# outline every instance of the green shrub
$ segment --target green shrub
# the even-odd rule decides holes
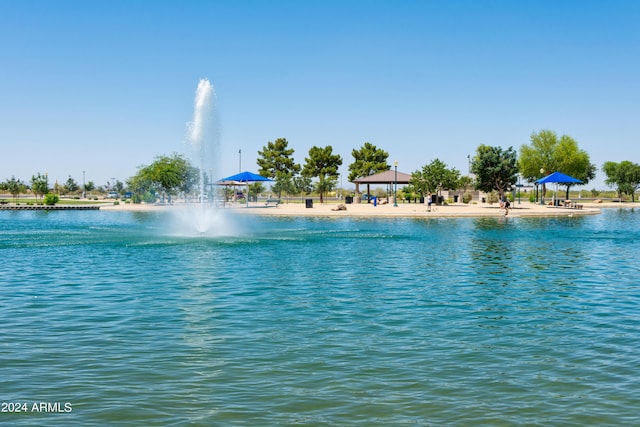
[[[44,204],[48,206],[52,206],[59,202],[59,196],[53,193],[47,193],[44,198]]]
[[[469,192],[465,192],[462,197],[462,199],[463,203],[467,204],[470,203],[473,197],[471,193]]]

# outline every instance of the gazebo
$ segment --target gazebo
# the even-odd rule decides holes
[[[272,182],[273,180],[269,178],[247,171],[246,171],[224,178],[220,179],[217,183],[221,185],[246,185],[247,189],[247,192],[245,196],[246,202],[246,206],[249,207],[249,183],[254,182]]]
[[[556,186],[553,199],[556,206],[558,202],[557,197],[558,188],[558,184],[565,185],[567,186],[567,194],[566,196],[568,200],[569,194],[569,187],[574,184],[581,184],[584,182],[580,180],[560,172],[554,172],[554,173],[539,179],[535,182],[536,186],[539,184],[543,185],[549,183],[555,183]],[[543,199],[543,195],[541,198],[541,204]]]
[[[413,177],[411,175],[401,172],[397,172],[394,170],[388,170],[365,177],[356,179],[352,182],[356,185],[356,194],[359,194],[359,184],[367,184],[367,194],[370,194],[370,184],[384,184],[392,186],[395,184],[400,184],[404,185],[409,184],[409,180]]]

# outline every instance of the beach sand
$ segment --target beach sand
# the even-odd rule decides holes
[[[263,202],[244,204],[228,204],[222,209],[237,214],[293,216],[350,217],[496,217],[505,216],[505,211],[501,209],[498,204],[478,203],[465,204],[459,203],[432,207],[430,212],[427,204],[399,203],[397,207],[392,204],[380,204],[376,206],[365,203],[344,205],[347,210],[337,210],[339,203],[332,202],[321,204],[314,200],[313,207],[307,209],[304,203],[283,203],[277,206],[266,207]],[[519,205],[516,200],[509,210],[507,217],[546,216],[570,216],[599,214],[602,208],[630,208],[635,207],[636,203],[583,203],[583,209],[575,209],[535,204],[528,201],[522,201]],[[178,209],[183,209],[192,205],[180,201],[170,205],[136,204],[102,205],[101,210],[119,211],[156,211]]]

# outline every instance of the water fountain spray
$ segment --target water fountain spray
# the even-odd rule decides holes
[[[172,219],[169,229],[172,234],[193,237],[198,236],[213,237],[237,235],[235,220],[225,213],[225,209],[218,209],[215,203],[208,203],[210,197],[214,197],[213,190],[213,182],[218,176],[220,143],[217,125],[217,115],[214,88],[208,79],[201,79],[196,90],[194,105],[193,121],[187,123],[186,143],[192,165],[198,169],[200,174],[199,199],[197,204],[186,203],[179,209],[171,209]]]
[[[200,188],[199,197],[200,203],[204,203],[205,199],[206,175],[206,171],[209,170],[211,175],[217,171],[215,163],[218,146],[218,140],[215,129],[215,94],[214,89],[208,79],[201,79],[196,90],[193,121],[187,125],[189,131],[188,138],[193,154],[194,165],[200,170]],[[212,180],[212,176],[208,177]]]

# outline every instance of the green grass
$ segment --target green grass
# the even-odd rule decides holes
[[[98,200],[93,200],[85,199],[87,200],[73,199],[60,199],[57,204],[58,205],[84,205],[97,204],[112,203],[112,201]]]

